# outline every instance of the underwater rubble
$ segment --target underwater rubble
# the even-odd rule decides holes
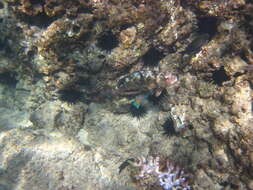
[[[245,0],[93,0],[0,0],[0,7],[0,173],[0,189],[7,190],[81,190],[85,189],[100,190],[136,190],[141,189],[172,190],[176,189],[191,190],[253,190],[253,103],[253,68],[253,2]]]

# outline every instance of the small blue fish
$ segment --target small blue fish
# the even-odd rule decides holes
[[[139,109],[141,105],[149,104],[148,103],[148,97],[153,93],[149,92],[143,95],[140,95],[136,96],[134,100],[131,101],[131,105],[135,107],[137,109]]]

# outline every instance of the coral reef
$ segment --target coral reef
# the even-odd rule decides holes
[[[253,48],[253,2],[245,0],[94,0],[0,0],[0,7],[0,157],[0,189],[34,189],[38,190],[83,189],[136,189],[136,181],[144,189],[189,189],[187,176],[184,171],[165,158],[179,161],[193,176],[190,185],[192,189],[202,190],[253,189],[253,140],[252,124]],[[132,174],[133,182],[127,170],[122,169],[118,175],[118,166],[128,158],[138,157],[141,155],[161,155],[161,157],[154,157],[135,160],[137,172]]]
[[[192,188],[187,184],[188,178],[187,180],[187,175],[184,171],[167,159],[163,159],[159,157],[153,157],[151,156],[147,158],[142,157],[135,162],[131,162],[131,165],[138,168],[140,170],[139,173],[134,176],[134,177],[140,185],[141,186],[146,186],[149,188],[157,188],[162,187],[162,189],[167,190],[179,189],[184,190],[189,190]]]

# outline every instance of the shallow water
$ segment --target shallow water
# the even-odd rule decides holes
[[[173,190],[177,188],[184,190],[226,190],[230,189],[247,190],[253,189],[252,73],[251,65],[252,61],[252,3],[244,1],[213,2],[160,0],[126,1],[100,0],[78,1],[36,1],[26,0],[18,2],[3,0],[0,3],[0,190],[68,190],[99,189],[118,190]]]

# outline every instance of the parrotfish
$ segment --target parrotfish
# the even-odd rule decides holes
[[[177,76],[174,75],[169,72],[162,72],[146,70],[141,70],[143,71],[139,71],[131,73],[121,77],[118,81],[116,89],[123,94],[128,95],[132,95],[150,92],[156,96],[160,96],[161,93],[163,89],[169,86],[174,84],[178,80]]]

